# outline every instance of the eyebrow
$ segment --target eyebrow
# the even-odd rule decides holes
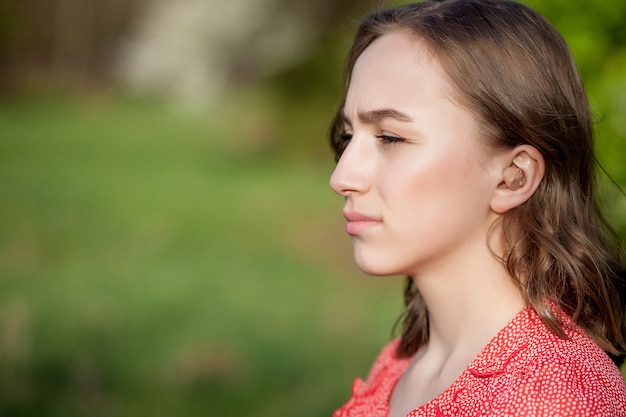
[[[367,124],[372,124],[380,122],[386,119],[393,119],[402,122],[414,122],[413,118],[406,114],[397,110],[391,109],[379,109],[375,110],[371,110],[358,113],[358,117],[361,122]],[[346,123],[350,124],[350,122],[342,109],[341,116]]]

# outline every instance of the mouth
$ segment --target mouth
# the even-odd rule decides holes
[[[362,214],[357,212],[344,212],[344,216],[347,221],[346,226],[346,231],[349,235],[353,236],[358,235],[370,228],[381,224],[381,221],[367,215]]]

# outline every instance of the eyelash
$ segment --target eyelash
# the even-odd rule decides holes
[[[375,137],[384,145],[391,145],[398,144],[404,142],[404,139],[400,137],[396,136],[386,135],[376,135]]]
[[[392,145],[401,143],[405,141],[403,138],[397,136],[387,135],[374,135],[382,145]],[[345,143],[349,142],[352,138],[352,134],[348,133],[343,133],[339,135],[340,142]]]

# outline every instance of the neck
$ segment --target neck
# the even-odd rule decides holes
[[[487,248],[482,256],[473,256],[457,261],[448,260],[445,268],[435,268],[436,272],[425,271],[414,276],[415,283],[426,303],[429,314],[429,337],[428,350],[435,349],[445,355],[451,355],[455,352],[469,352],[473,357],[526,305],[521,292],[502,263]]]

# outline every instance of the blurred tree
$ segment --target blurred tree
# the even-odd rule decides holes
[[[107,0],[106,2],[94,0],[6,0],[0,3],[0,91],[15,91],[31,84],[50,83],[67,86],[107,80],[120,39],[128,32],[146,0]]]
[[[298,86],[305,89],[318,78],[320,67],[306,67],[312,55],[316,53],[325,38],[335,28],[344,26],[352,9],[365,7],[368,2],[349,0],[332,1],[328,0],[312,2],[304,0],[244,0],[226,2],[221,0],[180,0],[176,2],[154,0],[140,21],[137,30],[125,45],[118,73],[121,80],[137,91],[156,92],[201,103],[214,101],[231,86],[251,83],[269,75],[279,74],[303,63],[309,82]]]

